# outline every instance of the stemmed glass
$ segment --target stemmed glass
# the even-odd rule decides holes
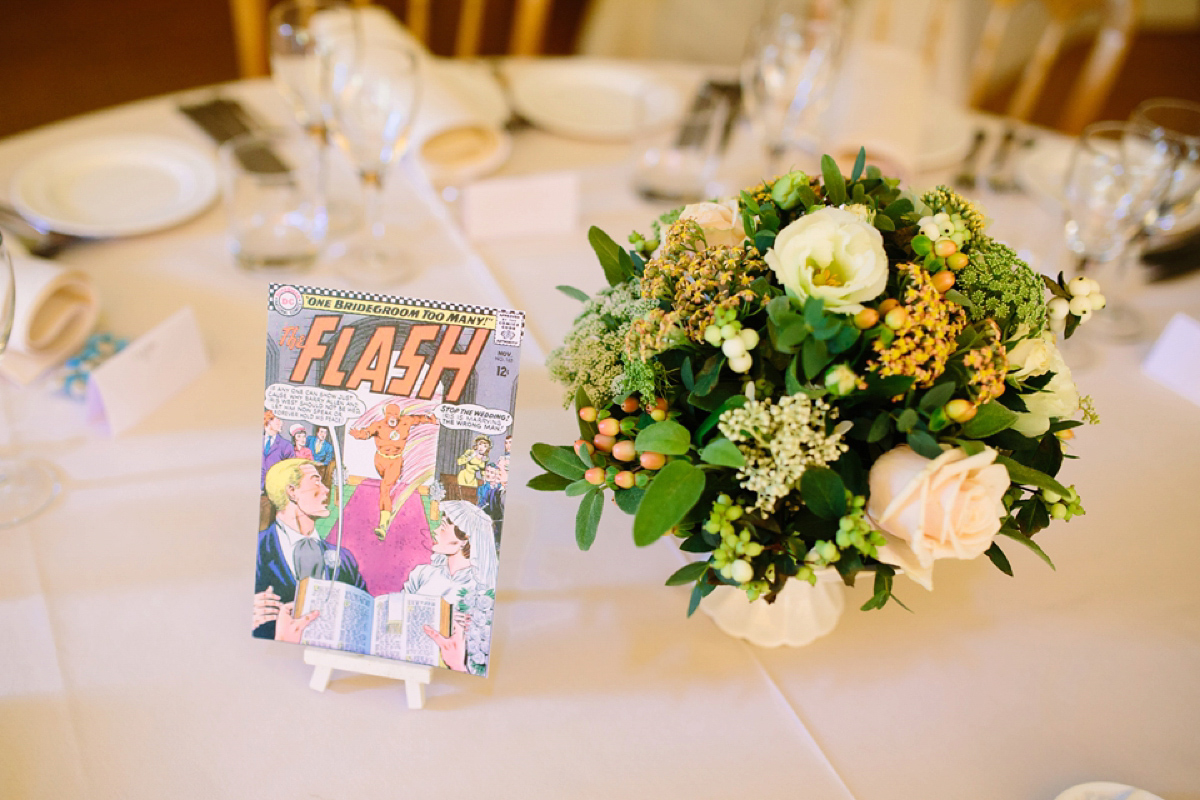
[[[0,528],[10,527],[33,517],[42,511],[59,492],[60,485],[53,469],[47,462],[26,458],[0,458]],[[0,356],[5,352],[12,327],[15,311],[15,281],[11,261],[0,232]]]
[[[1158,206],[1170,179],[1175,160],[1175,148],[1136,125],[1118,122],[1099,122],[1085,128],[1074,146],[1065,179],[1064,194],[1068,219],[1065,228],[1068,246],[1076,256],[1078,274],[1099,274],[1108,303],[1099,326],[1108,337],[1122,340],[1136,340],[1145,328],[1141,316],[1127,303],[1128,277],[1123,258],[1131,242]]]
[[[290,106],[297,122],[315,142],[318,152],[318,189],[326,218],[328,233],[335,236],[351,232],[361,222],[357,205],[332,196],[327,148],[330,144],[325,105],[322,101],[321,56],[323,50],[338,41],[357,41],[360,35],[358,14],[354,7],[343,0],[285,0],[271,8],[268,18],[272,77],[278,89]]]
[[[411,46],[396,40],[376,40],[364,37],[357,41],[340,41],[333,43],[324,57],[324,78],[330,110],[331,129],[335,140],[356,166],[364,189],[367,231],[350,260],[356,275],[370,280],[403,279],[407,270],[403,248],[394,235],[389,237],[383,218],[383,189],[388,168],[406,151],[418,104],[421,84],[418,55]]]
[[[813,118],[824,100],[837,68],[848,14],[842,0],[791,0],[785,3],[771,3],[763,17],[750,31],[741,67],[741,81],[745,105],[752,125],[767,151],[768,169],[772,175],[779,169],[788,150],[800,143],[805,123]]]
[[[1177,159],[1155,221],[1148,233],[1176,234],[1190,223],[1194,227],[1197,221],[1189,218],[1189,213],[1197,208],[1197,199],[1200,194],[1200,103],[1168,98],[1155,98],[1141,103],[1130,116],[1130,122],[1149,131],[1152,137],[1166,141],[1176,148]]]

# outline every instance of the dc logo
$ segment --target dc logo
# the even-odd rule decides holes
[[[303,301],[301,293],[295,288],[291,286],[283,286],[276,289],[273,295],[272,300],[275,310],[281,314],[289,316],[299,313],[302,309]]]

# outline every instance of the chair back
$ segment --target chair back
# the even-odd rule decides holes
[[[1028,120],[1045,85],[1047,77],[1073,23],[1089,13],[1099,14],[1100,22],[1095,41],[1058,120],[1057,128],[1070,133],[1077,133],[1095,117],[1108,94],[1126,54],[1136,23],[1139,0],[1038,0],[1048,13],[1050,19],[1037,42],[1033,56],[1022,71],[1006,111],[1007,115],[1019,120]],[[972,63],[970,86],[970,101],[975,107],[981,103],[993,80],[1002,41],[1014,11],[1023,0],[991,0],[981,39]]]
[[[266,76],[269,72],[266,23],[269,0],[229,0],[240,73],[242,77]],[[509,55],[530,56],[541,53],[552,0],[516,0],[512,27],[508,42]],[[478,55],[483,30],[487,0],[460,0],[453,56],[458,57],[472,57]],[[431,35],[430,19],[432,0],[407,0],[404,23],[413,36],[428,48]],[[368,0],[351,0],[357,6],[368,6]]]

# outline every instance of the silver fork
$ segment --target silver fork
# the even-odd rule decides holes
[[[54,258],[63,248],[83,240],[79,237],[54,231],[41,224],[30,221],[13,208],[0,202],[0,227],[9,232],[32,255],[43,258]]]

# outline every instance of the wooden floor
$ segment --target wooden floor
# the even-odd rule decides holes
[[[122,102],[232,79],[238,76],[227,0],[6,0],[0,30],[0,136]],[[1200,101],[1200,30],[1180,33],[1141,33],[1136,40],[1101,118],[1124,119],[1136,104],[1147,97],[1174,96]],[[555,0],[547,38],[547,53],[571,53],[586,0]],[[1036,120],[1052,124],[1082,53],[1069,53],[1057,67]],[[490,4],[485,51],[501,51],[513,0]],[[434,3],[434,51],[449,51],[454,21],[454,4]],[[384,4],[401,13],[405,0],[389,0]],[[991,107],[1001,108],[1000,99],[993,99]]]

